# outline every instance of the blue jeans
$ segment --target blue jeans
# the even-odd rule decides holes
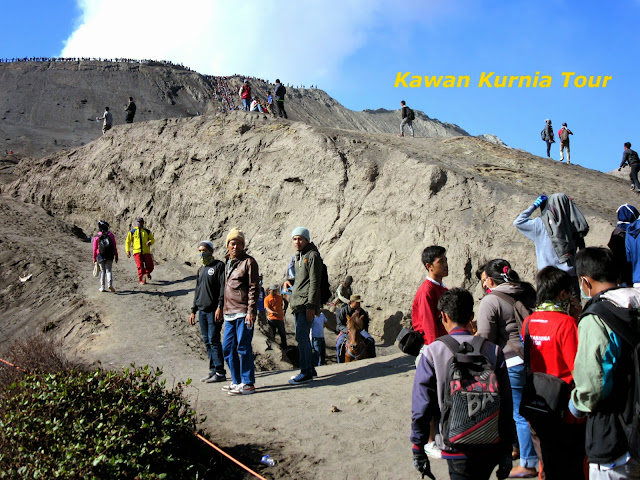
[[[312,337],[313,355],[312,354],[313,362],[312,362],[314,366],[318,366],[325,365],[326,361],[326,343],[324,337]]]
[[[245,111],[249,111],[250,107],[251,100],[249,99],[244,98],[242,99],[243,105],[243,110]]]
[[[306,310],[302,309],[294,313],[295,321],[295,337],[298,344],[299,352],[299,361],[301,372],[304,376],[312,377],[313,370],[311,342],[309,336],[312,323],[307,320],[306,315]]]
[[[199,322],[201,331],[202,339],[206,349],[209,360],[209,371],[210,375],[217,374],[225,376],[224,361],[222,351],[221,334],[223,322],[215,322],[215,312],[206,312],[199,310]]]
[[[525,378],[524,364],[520,364],[508,368],[508,374],[511,384],[513,403],[513,418],[515,422],[520,451],[520,463],[522,467],[533,468],[538,465],[538,459],[532,442],[531,433],[528,422],[520,415],[519,410],[526,379]]]
[[[240,384],[253,385],[255,382],[255,370],[254,361],[251,343],[253,336],[253,328],[249,329],[245,323],[245,316],[234,320],[225,322],[224,336],[222,345],[224,356],[231,373],[231,379],[234,384]]]

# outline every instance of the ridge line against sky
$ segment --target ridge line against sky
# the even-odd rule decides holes
[[[64,0],[54,3],[38,0],[6,4],[7,19],[4,38],[0,42],[0,57],[59,56],[119,57],[161,59],[181,63],[203,74],[227,75],[235,73],[300,85],[318,85],[347,108],[355,110],[384,108],[398,110],[400,100],[442,122],[454,123],[473,135],[493,133],[511,146],[545,156],[546,147],[539,137],[545,118],[552,119],[555,133],[565,121],[574,134],[571,140],[571,162],[606,172],[618,168],[625,140],[640,145],[634,112],[638,110],[638,42],[635,37],[640,0],[625,0],[608,5],[589,0],[579,4],[565,0],[543,3],[519,1],[493,2],[479,0],[395,2],[386,0],[300,1],[245,0],[241,3],[221,0],[188,0],[178,5],[170,1]],[[501,83],[503,76],[532,76],[531,86],[494,86]],[[443,84],[446,76],[463,77],[462,85],[446,88]],[[443,77],[441,85],[426,87],[424,77]],[[556,137],[551,158],[559,159],[559,141]],[[566,87],[563,72],[576,72]],[[585,86],[580,88],[572,81],[584,75]],[[395,80],[407,74],[406,88]],[[591,75],[593,86],[600,75],[600,87],[588,87]],[[480,82],[490,73],[491,82]],[[603,88],[604,76],[612,77]]]

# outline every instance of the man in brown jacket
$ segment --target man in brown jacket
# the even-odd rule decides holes
[[[253,394],[255,390],[255,368],[251,343],[253,335],[253,329],[256,318],[259,292],[259,274],[258,265],[254,258],[248,255],[245,250],[245,240],[244,233],[234,227],[227,236],[226,243],[228,252],[225,271],[224,306],[223,311],[225,323],[223,343],[223,353],[231,374],[232,383],[222,389],[232,395]]]

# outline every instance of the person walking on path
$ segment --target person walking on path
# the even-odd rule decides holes
[[[564,161],[564,150],[566,147],[567,164],[570,164],[570,141],[569,136],[573,135],[572,131],[568,129],[566,122],[562,124],[562,128],[558,131],[558,135],[560,139],[560,162]]]
[[[125,109],[126,115],[126,123],[133,123],[133,121],[136,111],[136,105],[134,102],[132,97],[129,97],[129,101],[128,104]]]
[[[155,242],[152,232],[144,227],[144,220],[141,216],[136,219],[136,228],[129,231],[126,239],[125,246],[127,257],[130,258],[132,250],[137,267],[139,283],[143,285],[147,283],[147,279],[151,281],[151,274],[154,269],[153,259],[150,248]]]
[[[197,247],[202,264],[197,271],[195,292],[189,320],[190,325],[194,326],[197,313],[203,341],[209,361],[209,373],[200,380],[206,383],[213,383],[222,382],[226,380],[221,340],[221,333],[223,325],[223,316],[222,311],[224,303],[225,269],[224,263],[213,258],[214,247],[210,241],[201,241]]]
[[[638,173],[640,170],[640,159],[636,151],[632,150],[630,141],[624,144],[624,150],[622,160],[618,172],[628,164],[630,166],[630,170],[631,190],[636,192],[636,193],[640,194],[640,184],[638,178]]]
[[[555,143],[554,134],[552,125],[552,121],[550,119],[546,119],[545,122],[546,124],[541,133],[542,140],[546,142],[547,148],[547,157],[551,159],[550,151],[552,143]]]
[[[278,115],[280,118],[284,117],[285,119],[288,118],[285,109],[284,105],[286,92],[286,88],[281,84],[279,79],[276,79],[275,84],[275,88],[274,92],[275,96],[275,101]]]
[[[247,79],[245,79],[240,89],[240,95],[242,100],[243,106],[243,111],[249,111],[251,100],[252,95],[251,94],[251,87],[250,87]]]
[[[447,334],[430,344],[419,357],[412,392],[411,435],[413,464],[421,474],[435,480],[430,468],[430,462],[425,447],[429,437],[434,435],[434,421],[438,446],[442,451],[442,458],[446,459],[451,480],[488,480],[497,464],[499,468],[496,474],[498,479],[506,478],[512,463],[510,456],[512,435],[511,428],[512,395],[503,352],[495,343],[473,335],[472,331],[473,309],[474,298],[466,289],[454,288],[443,293],[437,305],[442,317],[442,322]],[[495,405],[492,394],[497,389],[500,404],[497,419],[497,443],[477,445],[467,449],[461,446],[454,448],[444,441],[452,432],[445,427],[445,423],[451,421],[449,415],[445,415],[453,388],[449,372],[455,360],[450,343],[462,351],[479,353],[491,367],[491,391],[468,392],[468,411],[475,410],[474,414],[469,413],[467,428],[483,429],[479,423],[471,423],[478,417],[487,420],[492,417],[482,413]],[[473,380],[466,377],[462,381],[464,386]],[[482,434],[476,441],[483,441]]]
[[[404,138],[404,128],[405,124],[408,127],[412,137],[414,137],[414,130],[411,122],[415,119],[415,115],[412,109],[409,108],[403,99],[401,102],[401,110],[402,118],[400,126],[400,132],[399,136]]]
[[[251,344],[257,315],[257,305],[259,294],[259,268],[255,259],[246,253],[245,246],[245,234],[240,230],[234,227],[227,236],[226,245],[228,252],[225,271],[224,304],[223,312],[225,322],[223,342],[223,353],[231,374],[231,384],[222,388],[231,395],[245,395],[255,393],[255,369],[253,353]]]
[[[292,233],[293,246],[297,252],[295,258],[295,274],[290,304],[295,320],[295,335],[299,349],[299,360],[301,371],[298,375],[291,377],[289,383],[295,385],[305,383],[313,380],[314,368],[312,362],[312,352],[310,340],[310,331],[315,316],[320,313],[321,301],[321,281],[323,262],[316,246],[311,242],[309,229],[303,227],[296,227]],[[288,281],[283,285],[287,288],[292,285]]]
[[[105,111],[102,117],[98,117],[97,116],[96,121],[104,120],[102,131],[104,135],[108,130],[112,129],[113,121],[113,117],[110,111],[109,110],[109,106],[105,107]]]
[[[589,460],[589,479],[597,480],[640,479],[639,447],[637,440],[638,429],[637,396],[638,385],[637,358],[638,325],[637,312],[640,305],[640,291],[635,288],[617,288],[619,273],[613,254],[609,249],[598,247],[588,247],[577,254],[576,269],[580,279],[580,287],[584,298],[589,299],[582,314],[578,329],[578,346],[574,364],[573,377],[575,384],[569,403],[569,411],[578,418],[586,417],[586,453]]]
[[[109,231],[109,224],[104,221],[99,221],[98,224],[99,235],[95,236],[93,242],[93,262],[99,266],[100,272],[100,286],[99,291],[104,292],[107,288],[111,292],[116,292],[113,286],[112,273],[112,269],[113,261],[118,262],[118,254],[116,240],[114,234]]]

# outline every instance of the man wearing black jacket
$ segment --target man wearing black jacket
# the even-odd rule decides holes
[[[198,249],[203,265],[198,269],[193,304],[189,321],[191,325],[195,324],[196,313],[199,313],[199,322],[203,341],[206,348],[209,361],[209,374],[200,381],[207,383],[214,383],[221,382],[226,380],[221,340],[221,333],[223,325],[223,317],[222,310],[224,302],[224,288],[225,282],[224,263],[213,258],[213,244],[209,241],[203,241],[198,244]]]
[[[618,170],[619,171],[628,164],[631,169],[630,174],[631,186],[631,190],[635,190],[637,194],[640,193],[640,184],[638,178],[638,173],[640,170],[640,159],[638,155],[635,151],[631,149],[631,143],[627,141],[624,145],[624,149],[622,161]]]
[[[132,97],[129,97],[129,101],[127,107],[125,108],[126,116],[126,123],[133,123],[133,121],[136,111],[136,105],[134,102]]]
[[[275,89],[274,93],[275,95],[275,102],[277,109],[278,116],[281,117],[288,118],[284,106],[284,100],[286,92],[286,88],[281,84],[279,79],[276,79],[275,85]]]

